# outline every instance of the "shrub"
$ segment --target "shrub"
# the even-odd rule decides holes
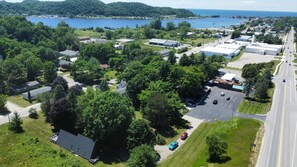
[[[166,143],[166,142],[165,138],[158,134],[156,137],[156,143],[159,145],[165,145]]]
[[[37,119],[38,118],[38,114],[36,109],[35,108],[31,108],[29,111],[29,117],[33,119]]]

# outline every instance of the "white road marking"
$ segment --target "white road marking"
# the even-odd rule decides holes
[[[295,131],[294,140],[293,149],[292,162],[291,167],[294,167],[294,162],[295,150],[296,144],[297,130],[297,123],[296,121]]]

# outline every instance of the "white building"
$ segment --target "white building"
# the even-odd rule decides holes
[[[241,45],[231,44],[220,44],[215,47],[230,49],[241,50],[242,48],[242,46]]]
[[[231,44],[235,43],[235,40],[231,39],[228,40],[223,43],[227,44]]]
[[[263,43],[253,43],[250,45],[255,46],[257,46],[267,48],[277,49],[279,53],[280,51],[281,53],[281,51],[283,47],[282,45],[278,45]]]
[[[281,51],[279,50],[274,48],[270,48],[257,46],[247,46],[245,50],[246,52],[250,53],[254,53],[262,55],[279,55],[277,54]]]
[[[248,42],[253,42],[253,37],[251,36],[247,36],[244,35],[240,36],[240,37],[235,39],[235,41]]]
[[[200,54],[204,54],[206,56],[221,55],[225,57],[226,59],[230,59],[235,56],[237,56],[240,52],[240,50],[232,49],[223,48],[217,47],[207,47],[205,48],[204,48],[200,50]]]
[[[149,39],[149,44],[152,45],[166,46],[171,47],[176,47],[181,46],[181,43],[177,41],[170,40],[158,39],[151,39],[150,41]]]

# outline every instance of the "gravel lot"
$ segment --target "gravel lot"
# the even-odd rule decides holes
[[[253,63],[262,63],[262,62],[264,63],[269,62],[273,60],[277,60],[276,57],[277,56],[267,55],[262,55],[250,53],[244,53],[239,60],[236,60],[238,61],[228,63],[228,67],[239,68],[244,68],[242,67],[246,64]]]

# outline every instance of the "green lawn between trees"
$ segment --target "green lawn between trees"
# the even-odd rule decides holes
[[[227,133],[220,133],[219,136],[228,143],[228,155],[232,159],[222,164],[214,164],[214,166],[223,167],[247,167],[250,163],[250,158],[252,153],[250,149],[251,143],[254,143],[258,130],[261,125],[260,121],[249,119],[241,119],[237,118],[230,122],[233,123],[228,122],[202,123],[187,140],[187,142],[181,146],[181,148],[174,153],[170,158],[161,163],[160,167],[169,167],[192,166],[196,167],[205,166],[205,167],[209,165],[207,161],[208,157],[208,150],[205,139],[207,135],[209,135],[215,132],[220,132],[224,131]],[[235,126],[237,124],[236,128],[230,128]]]

